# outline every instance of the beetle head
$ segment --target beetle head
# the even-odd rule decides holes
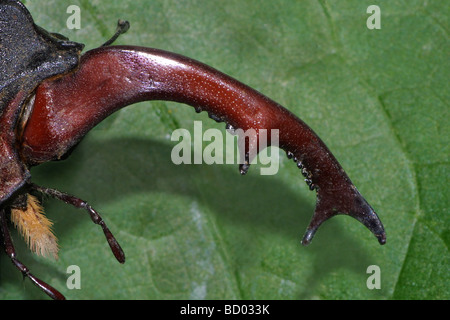
[[[34,90],[43,80],[68,73],[78,66],[81,52],[83,45],[51,34],[35,25],[29,12],[22,3],[16,0],[0,0],[0,135],[0,189],[0,205],[25,183],[29,176],[28,168],[17,154],[17,133],[20,120],[24,120],[30,113],[32,105],[26,103]]]
[[[15,84],[16,86],[24,82],[34,82],[36,86],[42,80],[53,76],[66,73],[78,65],[80,51],[84,48],[81,44],[56,37],[35,25],[30,14],[23,4],[18,1],[4,0],[0,0],[0,90]]]

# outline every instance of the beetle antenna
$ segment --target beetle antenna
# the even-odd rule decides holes
[[[65,300],[65,297],[58,291],[48,284],[37,278],[33,275],[25,265],[16,258],[16,254],[15,250],[10,234],[8,227],[6,218],[5,209],[0,209],[0,227],[1,231],[0,233],[3,237],[3,241],[5,246],[5,250],[12,262],[22,273],[24,277],[28,277],[31,281],[49,296],[53,299],[58,300]]]
[[[77,208],[83,209],[87,210],[91,218],[94,223],[101,226],[106,238],[109,245],[113,253],[117,260],[121,263],[125,263],[125,255],[121,247],[109,229],[106,224],[97,211],[92,208],[88,203],[76,197],[60,191],[53,189],[39,186],[35,184],[31,183],[30,185],[31,189],[35,190],[41,193],[46,194],[56,199],[60,200]]]
[[[130,24],[128,21],[119,19],[117,25],[116,31],[114,35],[107,41],[102,45],[102,47],[111,45],[120,35],[126,33],[128,30],[130,26]]]

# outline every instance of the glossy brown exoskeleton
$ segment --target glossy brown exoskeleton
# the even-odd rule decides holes
[[[12,243],[7,224],[12,212],[21,219],[21,215],[35,206],[28,195],[35,192],[46,194],[88,211],[93,221],[101,226],[116,258],[122,263],[126,260],[121,248],[97,212],[84,201],[56,190],[38,186],[31,182],[29,168],[49,161],[63,159],[95,125],[120,108],[144,100],[170,100],[191,105],[198,111],[207,111],[210,117],[217,121],[224,122],[230,127],[246,130],[253,129],[258,134],[263,130],[277,129],[279,133],[279,147],[285,150],[289,158],[294,160],[304,176],[309,188],[317,193],[316,209],[302,241],[305,245],[310,243],[317,229],[324,221],[337,214],[347,214],[360,221],[384,244],[386,239],[384,228],[375,212],[357,190],[333,155],[318,136],[300,119],[283,107],[255,90],[212,68],[194,60],[162,50],[131,46],[104,46],[90,51],[81,56],[83,45],[46,32],[35,25],[28,11],[18,0],[0,0],[0,227],[6,251],[14,264],[20,271],[54,299],[62,299],[62,295],[52,287],[33,276],[25,266],[18,260]],[[244,152],[247,156],[244,164],[240,166],[241,173],[246,173],[257,148],[255,144],[246,144]]]

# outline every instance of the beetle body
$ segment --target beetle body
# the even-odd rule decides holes
[[[145,100],[162,100],[175,101],[192,106],[198,111],[206,111],[213,120],[226,123],[229,128],[260,131],[275,129],[279,131],[279,145],[297,165],[310,189],[317,193],[316,209],[302,241],[305,245],[309,244],[320,225],[329,218],[339,214],[349,215],[361,222],[373,233],[382,245],[386,240],[384,227],[373,209],[358,191],[331,152],[309,126],[285,108],[252,88],[198,61],[163,50],[132,46],[105,46],[89,51],[79,58],[83,45],[49,33],[35,25],[28,11],[18,0],[0,0],[0,228],[6,252],[16,267],[52,298],[59,299],[64,298],[58,291],[35,277],[17,258],[8,229],[8,218],[15,217],[14,223],[27,234],[27,220],[38,216],[39,207],[29,193],[35,192],[45,194],[87,211],[94,223],[100,226],[115,257],[122,264],[126,259],[120,246],[98,213],[86,202],[73,196],[53,189],[37,186],[31,182],[29,167],[64,158],[94,126],[114,112],[128,105]],[[259,150],[257,144],[244,144],[245,163],[239,167],[242,174],[246,173],[253,158]],[[31,243],[54,243],[46,223],[42,223]],[[56,253],[42,248],[35,251]]]

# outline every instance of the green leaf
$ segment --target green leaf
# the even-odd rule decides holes
[[[50,199],[44,202],[47,214],[54,221],[61,248],[59,261],[46,260],[31,254],[22,240],[13,232],[18,256],[34,274],[72,299],[449,299],[449,153],[449,25],[450,7],[446,1],[376,1],[381,10],[381,30],[368,30],[366,22],[370,15],[366,11],[373,1],[357,0],[271,1],[267,0],[195,1],[128,1],[47,0],[25,1],[37,24],[50,31],[61,33],[91,49],[105,42],[114,32],[117,18],[129,20],[132,28],[115,43],[155,47],[176,52],[208,64],[257,89],[292,111],[312,127],[330,148],[361,192],[378,213],[387,231],[387,245],[380,246],[370,232],[354,219],[339,215],[325,223],[309,247],[301,247],[300,240],[314,211],[315,194],[309,191],[295,165],[281,153],[279,172],[273,176],[260,176],[259,165],[252,166],[248,175],[239,176],[237,165],[173,165],[170,156],[175,143],[169,138],[175,128],[185,128],[193,132],[193,120],[202,121],[203,128],[225,128],[185,105],[163,102],[142,103],[119,111],[90,132],[68,160],[39,166],[32,170],[34,182],[79,196],[99,211],[123,247],[128,261],[123,265],[117,263],[109,250],[100,228],[92,223],[87,214]],[[15,269],[5,255],[0,255],[0,299],[39,299],[47,297]],[[66,8],[74,4],[81,8],[81,30],[68,30]],[[368,290],[366,269],[371,265],[379,265],[381,272],[381,289]],[[68,289],[66,268],[75,264],[81,268],[81,289]]]

